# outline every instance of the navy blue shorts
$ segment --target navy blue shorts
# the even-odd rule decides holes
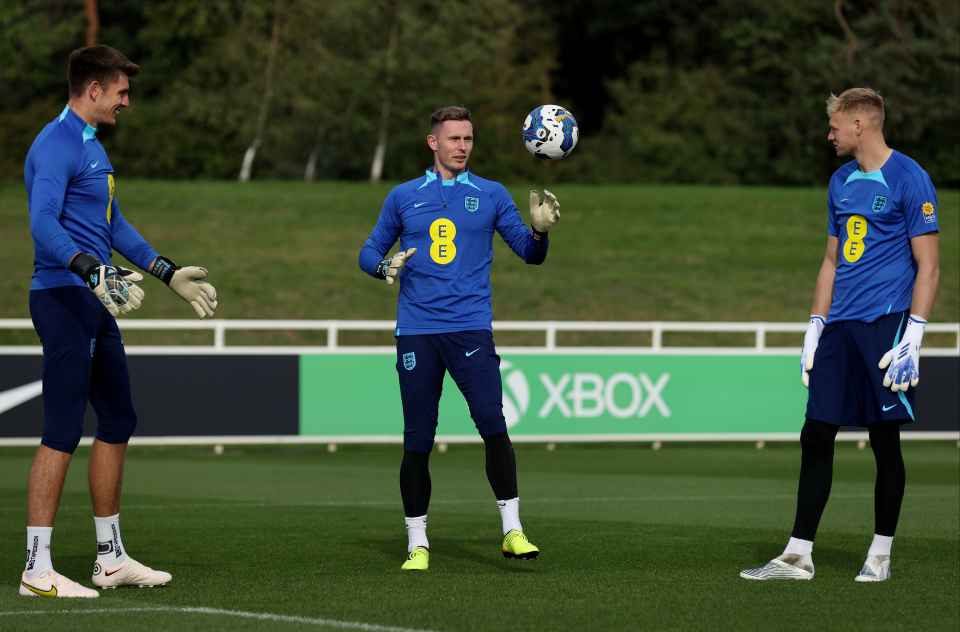
[[[42,445],[71,454],[80,440],[87,402],[93,406],[98,420],[96,438],[108,443],[126,443],[138,422],[132,400],[125,352],[117,324],[89,289],[81,287],[59,287],[30,291],[29,304],[32,321],[43,345],[43,391],[44,427]]]
[[[881,422],[909,422],[915,419],[915,389],[911,388],[906,392],[894,393],[882,384],[885,371],[877,367],[883,355],[899,342],[907,323],[907,311],[887,315],[871,323],[856,321],[842,321],[827,324],[821,335],[810,374],[806,419],[839,425],[866,426]]]
[[[502,385],[500,371],[500,358],[496,353],[492,333],[488,329],[452,333],[397,336],[397,364],[404,417],[404,447],[407,452],[429,453],[433,446],[438,420],[438,409],[445,372],[449,371],[467,403],[472,418],[481,436],[486,437],[507,431],[502,405]]]

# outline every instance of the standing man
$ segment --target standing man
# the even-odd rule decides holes
[[[475,138],[469,110],[453,105],[433,112],[427,143],[434,155],[434,165],[423,176],[395,187],[386,198],[376,225],[358,255],[361,269],[390,285],[400,278],[396,333],[397,362],[404,418],[404,454],[400,470],[400,485],[408,537],[408,556],[402,570],[427,570],[430,546],[425,532],[431,489],[428,461],[436,433],[439,401],[445,372],[449,371],[466,400],[473,420],[485,444],[487,478],[496,497],[502,520],[501,552],[506,558],[534,559],[540,550],[527,540],[520,523],[516,462],[502,410],[502,384],[492,332],[490,273],[493,257],[492,240],[495,229],[517,255],[529,264],[538,265],[545,260],[548,247],[547,233],[559,219],[559,205],[554,195],[546,190],[542,202],[537,191],[530,194],[532,230],[525,225],[507,190],[499,183],[474,175],[466,169]],[[391,258],[385,256],[399,237],[401,250]]]
[[[904,493],[905,473],[900,445],[899,426],[915,421],[914,388],[919,382],[919,352],[925,326],[935,300],[939,277],[939,252],[936,193],[928,174],[912,159],[888,147],[883,135],[884,99],[870,88],[853,88],[826,100],[830,129],[828,136],[838,155],[855,158],[835,171],[828,188],[828,234],[826,251],[817,279],[811,316],[802,347],[801,380],[810,390],[801,438],[802,455],[796,515],[792,535],[783,553],[762,567],[741,571],[742,578],[758,580],[782,579],[809,580],[814,577],[812,551],[816,530],[830,493],[835,436],[842,425],[867,426],[876,462],[875,505],[875,533],[856,582],[877,582],[889,579],[891,549]]]
[[[120,495],[126,447],[137,421],[131,395],[125,353],[115,317],[139,308],[144,293],[133,282],[144,279],[141,274],[112,265],[111,258],[114,248],[144,270],[161,279],[202,317],[212,316],[217,305],[216,293],[202,267],[177,267],[171,260],[159,255],[122,216],[116,194],[114,170],[96,135],[99,125],[115,125],[118,114],[129,105],[129,80],[140,68],[112,47],[96,46],[74,50],[68,61],[69,102],[65,109],[39,133],[26,156],[25,179],[35,259],[29,302],[31,317],[43,346],[43,385],[44,427],[42,440],[34,459],[28,480],[27,559],[18,594],[29,597],[98,597],[98,593],[55,572],[51,558],[52,531],[68,466],[81,437],[87,400],[97,413],[98,425],[90,456],[89,477],[98,551],[91,582],[100,587],[164,585],[172,579],[169,573],[153,570],[130,557],[123,546],[119,524]]]

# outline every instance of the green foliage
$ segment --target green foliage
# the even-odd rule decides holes
[[[960,86],[960,3],[919,0],[908,2],[887,0],[874,11],[865,11],[849,16],[850,26],[859,40],[850,65],[840,62],[846,50],[836,41],[830,42],[836,70],[832,76],[838,90],[849,85],[869,84],[883,94],[887,103],[886,135],[892,145],[919,160],[937,184],[955,186],[960,182],[960,110],[957,106]]]
[[[859,6],[844,8],[858,43],[848,61],[848,45],[831,8],[821,1],[781,2],[722,0],[697,9],[698,15],[672,14],[650,55],[633,63],[624,78],[611,81],[612,109],[598,145],[613,153],[597,179],[721,183],[822,183],[838,164],[826,144],[825,98],[852,86],[869,85],[885,95],[888,106],[887,138],[892,145],[917,159],[941,187],[959,184],[960,109],[945,105],[956,101],[960,71],[957,33],[960,28],[960,11],[954,3],[884,3],[872,10]]]
[[[189,0],[147,3],[119,0],[100,3],[101,41],[119,47],[144,68],[134,83],[133,106],[116,129],[100,132],[123,175],[170,178],[236,178],[244,152],[257,134],[257,122],[266,94],[265,75],[273,23],[278,25],[279,41],[266,124],[254,167],[254,178],[302,178],[310,161],[317,179],[366,179],[379,134],[382,109],[388,107],[385,179],[393,181],[415,176],[431,159],[424,145],[428,114],[439,105],[464,104],[474,111],[478,142],[472,168],[489,177],[534,179],[549,185],[556,181],[822,184],[839,163],[825,142],[824,97],[855,85],[871,85],[887,97],[889,143],[920,161],[939,186],[960,186],[960,110],[953,105],[960,97],[960,5],[932,0],[842,3],[842,25],[830,1],[713,0],[689,4],[654,0],[602,0],[559,3],[542,0],[487,0],[477,3],[386,0]],[[20,178],[23,155],[39,128],[58,113],[65,97],[63,63],[70,50],[83,44],[83,0],[14,0],[0,6],[0,76],[10,86],[0,104],[0,179]],[[581,126],[581,145],[571,159],[547,166],[529,158],[518,139],[523,116],[537,104],[555,101],[572,108]]]
[[[490,167],[485,173],[504,175],[530,165],[517,141],[523,110],[529,106],[524,76],[530,72],[546,77],[551,57],[528,54],[529,46],[543,42],[520,37],[524,16],[511,1],[444,6],[440,2],[396,3],[385,0],[354,0],[334,3],[186,3],[175,10],[148,9],[143,30],[145,78],[153,69],[152,59],[158,59],[158,71],[143,88],[144,96],[114,135],[110,156],[130,175],[163,175],[167,177],[235,177],[244,150],[253,138],[255,120],[265,88],[263,79],[271,21],[279,20],[280,46],[266,133],[255,166],[255,176],[301,177],[310,154],[315,153],[317,178],[363,178],[367,174],[376,138],[381,102],[391,99],[390,140],[386,170],[396,177],[415,176],[431,159],[424,145],[429,112],[443,104],[466,103],[476,111],[483,145],[515,149],[507,162],[492,151],[477,164]],[[390,74],[385,68],[390,28],[397,28],[399,44]],[[157,51],[175,51],[173,58],[162,58]],[[483,29],[465,26],[486,23]]]
[[[0,74],[0,79],[5,87],[0,107],[0,149],[0,179],[21,178],[23,160],[30,143],[43,124],[59,114],[67,95],[66,72],[66,58],[76,42],[82,40],[84,24],[74,16],[83,14],[83,0],[54,3],[31,0],[14,4],[0,3]]]

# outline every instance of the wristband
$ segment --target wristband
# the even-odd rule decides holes
[[[179,268],[172,260],[163,256],[158,256],[150,269],[150,273],[169,286],[170,281],[175,273]]]

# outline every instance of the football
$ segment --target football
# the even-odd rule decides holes
[[[525,147],[533,155],[540,159],[558,160],[567,157],[576,146],[578,139],[578,126],[573,114],[561,106],[548,104],[536,107],[527,116],[523,125],[522,136]]]

